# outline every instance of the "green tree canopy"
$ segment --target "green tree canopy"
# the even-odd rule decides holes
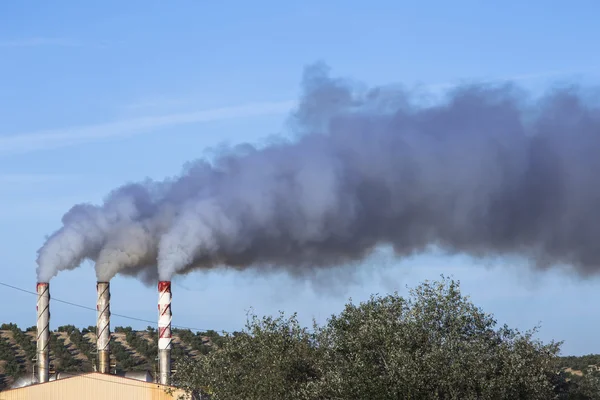
[[[268,399],[295,399],[299,393],[305,391],[305,385],[317,377],[317,367],[316,348],[314,344],[315,335],[299,325],[295,314],[287,319],[282,313],[278,318],[268,317],[261,319],[254,315],[250,316],[246,326],[246,331],[235,335],[226,335],[219,350],[212,352],[196,361],[186,359],[178,363],[175,376],[176,384],[191,391],[211,393],[215,390],[214,399]]]
[[[460,292],[459,282],[444,278],[435,282],[426,282],[411,290],[407,298],[397,295],[373,296],[367,301],[357,305],[350,302],[339,315],[331,317],[323,327],[314,326],[311,330],[301,327],[294,315],[288,318],[282,314],[276,318],[250,315],[244,332],[225,336],[219,350],[211,352],[197,361],[185,360],[178,363],[174,383],[189,390],[210,392],[215,400],[276,398],[281,399],[547,399],[557,398],[560,380],[556,372],[556,359],[561,343],[542,343],[534,338],[535,330],[522,333],[504,326],[499,327],[492,316],[485,313]]]
[[[319,394],[329,398],[424,399],[551,399],[555,390],[550,378],[555,374],[554,360],[559,350],[559,343],[544,344],[532,338],[535,331],[521,333],[504,326],[498,329],[492,316],[485,313],[459,292],[459,282],[445,279],[439,282],[426,282],[411,291],[408,300],[395,294],[383,297],[375,296],[360,305],[348,304],[340,315],[331,317],[319,336],[319,345],[325,349],[324,376],[319,383]]]

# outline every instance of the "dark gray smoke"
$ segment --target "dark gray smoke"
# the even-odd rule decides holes
[[[95,261],[98,278],[106,281],[118,273],[143,276],[146,280],[170,279],[174,274],[224,265],[240,268],[280,268],[297,275],[314,268],[334,266],[364,259],[379,245],[391,244],[399,257],[426,251],[429,246],[479,257],[510,255],[523,256],[539,268],[568,263],[583,275],[599,271],[600,261],[600,151],[600,109],[591,96],[573,88],[555,89],[535,101],[513,86],[468,85],[454,89],[443,100],[423,106],[420,97],[403,90],[384,88],[366,90],[347,82],[330,78],[326,68],[316,65],[305,71],[302,98],[292,119],[296,137],[260,148],[246,145],[228,149],[211,161],[199,160],[187,166],[182,176],[161,182],[149,181],[124,186],[111,193],[102,206],[76,205],[63,218],[63,225],[39,250],[38,280],[47,281],[61,270],[76,268],[85,258]]]

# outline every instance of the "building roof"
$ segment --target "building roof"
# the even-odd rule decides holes
[[[31,399],[62,400],[76,399],[101,400],[113,399],[118,400],[174,400],[185,394],[183,390],[173,387],[110,374],[102,374],[97,371],[38,384],[32,385],[0,392],[0,400],[24,400]],[[167,393],[168,388],[172,390],[173,394]]]

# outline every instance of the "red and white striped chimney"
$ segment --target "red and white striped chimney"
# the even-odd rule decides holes
[[[171,344],[172,340],[171,327],[172,316],[171,307],[172,294],[171,293],[171,281],[159,281],[158,285],[159,297],[158,305],[159,315],[158,327],[159,367],[160,383],[164,385],[170,385],[171,363]]]
[[[109,373],[110,365],[110,351],[109,347],[110,341],[110,286],[109,282],[97,282],[97,340],[98,362],[98,372],[106,374]]]
[[[50,313],[49,306],[50,300],[49,283],[42,282],[38,282],[36,288],[38,296],[37,303],[37,363],[38,383],[49,382],[49,344],[50,334],[49,327]]]

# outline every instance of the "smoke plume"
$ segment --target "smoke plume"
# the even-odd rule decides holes
[[[210,161],[203,159],[187,165],[181,176],[171,179],[128,184],[113,191],[101,205],[78,204],[65,214],[62,227],[48,239],[38,253],[38,281],[47,281],[61,270],[76,268],[84,259],[95,261],[98,280],[107,281],[117,273],[140,276],[147,280],[169,280],[175,274],[221,266],[262,270],[277,268],[298,276],[314,269],[361,261],[379,245],[391,245],[399,257],[425,251],[431,246],[476,257],[520,255],[539,268],[568,264],[583,276],[600,270],[600,213],[600,110],[591,93],[575,88],[554,89],[536,100],[514,86],[465,85],[452,90],[442,100],[423,105],[422,97],[401,89],[381,88],[367,89],[347,81],[330,77],[326,68],[316,64],[305,71],[301,101],[292,116],[293,139],[283,140],[260,148],[246,145],[229,148]]]

